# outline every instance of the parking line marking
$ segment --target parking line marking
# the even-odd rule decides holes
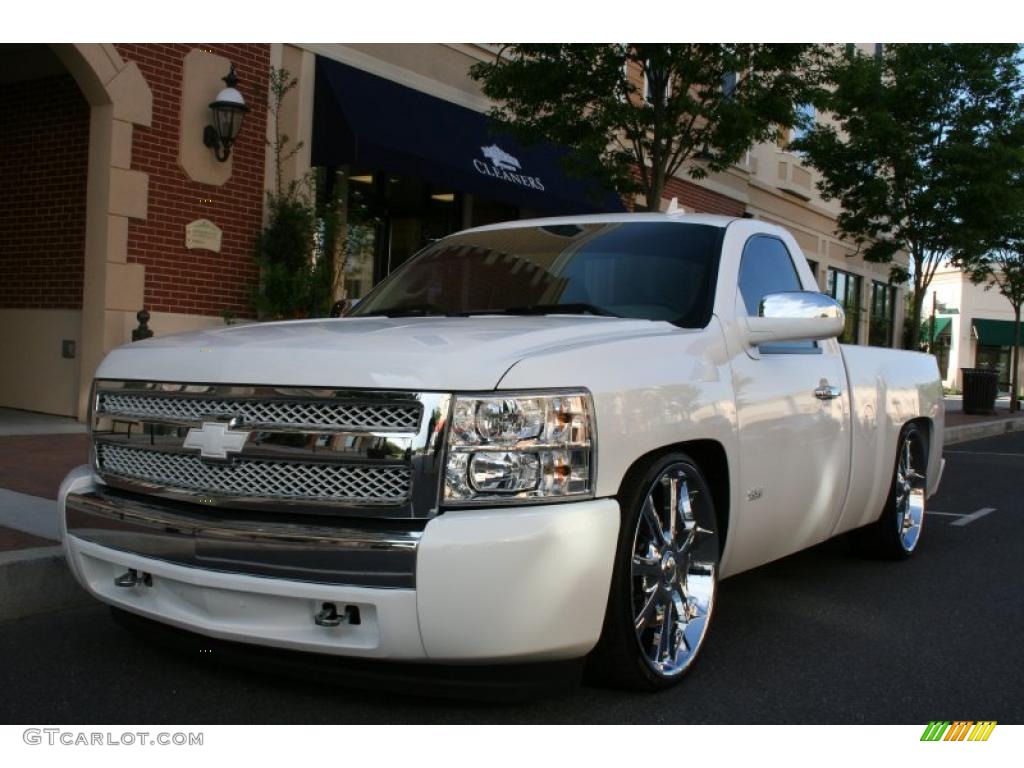
[[[962,517],[961,518],[950,523],[951,526],[964,526],[969,524],[995,511],[995,508],[983,508]]]
[[[961,517],[966,516],[962,513],[953,513],[943,512],[931,510],[926,510],[925,515],[935,515],[957,517]]]

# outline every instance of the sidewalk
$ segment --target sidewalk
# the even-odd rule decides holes
[[[88,441],[85,425],[71,419],[0,408],[0,621],[93,603],[92,599],[76,583],[67,567],[61,547],[56,502],[60,482],[72,468],[88,461]]]
[[[72,418],[56,416],[0,407],[0,436],[47,434],[85,434],[87,430],[86,425]]]
[[[87,434],[61,433],[11,436],[0,436],[0,488],[55,500],[61,481],[71,469],[88,461],[88,439]]]
[[[1008,397],[997,399],[995,413],[984,415],[965,415],[962,410],[962,400],[959,396],[945,398],[946,411],[945,434],[944,444],[948,445],[1024,430],[1024,411],[1010,413]]]

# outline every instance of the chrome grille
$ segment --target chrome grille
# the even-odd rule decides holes
[[[437,513],[451,395],[442,393],[284,385],[226,384],[98,379],[93,404],[91,461],[100,478],[117,489],[195,504],[266,512],[271,515],[314,514],[391,518],[430,517]]]
[[[166,420],[174,422],[199,422],[204,419],[237,417],[243,426],[304,430],[416,431],[419,427],[421,408],[417,403],[350,403],[327,400],[237,399],[135,392],[114,390],[97,392],[97,414],[144,420]]]
[[[401,504],[409,498],[412,472],[407,466],[292,462],[238,458],[229,464],[211,464],[191,455],[139,449],[98,442],[96,447],[99,470],[107,475],[153,484],[164,488],[181,489],[217,497],[230,496],[261,497],[288,500],[382,504]]]

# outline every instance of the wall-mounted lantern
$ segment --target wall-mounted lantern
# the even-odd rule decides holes
[[[209,105],[214,123],[205,127],[203,135],[204,145],[212,149],[218,161],[223,162],[229,158],[231,149],[239,133],[244,115],[248,110],[241,93],[237,89],[238,80],[233,63],[228,73],[223,79],[226,86]]]

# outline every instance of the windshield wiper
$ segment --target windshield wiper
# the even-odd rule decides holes
[[[450,313],[443,307],[432,304],[416,304],[396,307],[368,312],[364,314],[355,315],[355,317],[369,317],[382,316],[392,318],[435,315],[444,316],[450,316]]]
[[[506,314],[530,315],[557,314],[587,314],[612,317],[620,317],[614,313],[604,308],[588,303],[566,303],[564,304],[535,304],[506,308],[500,312]]]

